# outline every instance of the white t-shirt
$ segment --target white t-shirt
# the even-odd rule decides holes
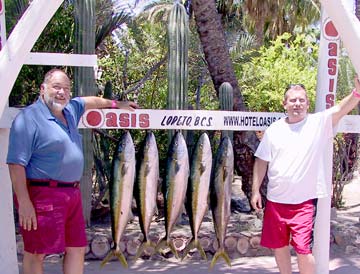
[[[273,123],[265,132],[255,154],[256,157],[268,162],[268,169],[267,174],[269,180],[267,190],[267,199],[275,202],[289,204],[297,204],[315,198],[320,198],[328,196],[331,192],[332,180],[333,133],[331,109],[313,114],[308,114],[306,118],[300,122],[293,124],[288,124],[283,118]]]

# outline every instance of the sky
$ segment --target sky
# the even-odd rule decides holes
[[[132,14],[136,15],[141,12],[144,6],[148,4],[157,1],[155,0],[139,0],[135,8],[135,0],[113,0],[114,5],[116,9],[123,10],[128,10],[129,13]]]

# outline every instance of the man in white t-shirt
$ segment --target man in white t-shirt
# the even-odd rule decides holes
[[[315,274],[315,262],[312,254],[313,236],[313,229],[316,211],[317,198],[323,198],[331,194],[332,168],[333,137],[336,133],[334,129],[340,119],[354,108],[360,102],[360,83],[357,76],[355,82],[355,89],[337,105],[327,110],[313,114],[308,114],[309,102],[305,88],[302,84],[289,85],[285,93],[283,104],[287,116],[273,123],[265,132],[255,154],[256,158],[254,166],[253,182],[251,203],[254,209],[258,211],[263,207],[259,189],[267,172],[268,179],[267,196],[262,234],[261,245],[273,249],[276,261],[281,274],[291,274],[291,260],[289,244],[292,245],[297,255],[300,274]]]

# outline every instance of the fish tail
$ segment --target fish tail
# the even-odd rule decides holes
[[[162,250],[165,246],[166,248],[167,242],[167,241],[165,237],[161,239],[158,243],[155,248],[155,253],[161,252],[159,251]]]
[[[180,259],[182,260],[186,257],[190,250],[194,248],[195,246],[195,240],[196,239],[192,238],[185,248],[183,254],[182,258]]]
[[[149,241],[144,241],[139,247],[136,255],[134,259],[135,262],[143,253],[147,246],[148,247],[152,247],[156,248],[156,246],[153,242]]]
[[[202,246],[201,245],[200,241],[196,240],[195,243],[195,245],[203,259],[207,261],[207,257],[205,252]]]
[[[170,248],[170,249],[177,259],[179,259],[179,256],[173,242],[172,241],[168,241],[167,243]]]
[[[228,255],[224,249],[222,248],[223,249],[219,249],[215,254],[211,262],[209,269],[210,270],[212,269],[217,261],[220,257],[224,257],[223,258],[229,267],[231,267],[231,261]]]
[[[126,259],[121,251],[111,250],[107,255],[102,261],[100,265],[100,267],[102,267],[107,263],[109,262],[112,257],[117,257],[120,262],[124,268],[128,268],[128,265]]]
[[[192,238],[190,242],[188,244],[184,250],[183,257],[182,255],[182,260],[184,259],[191,249],[196,248],[197,248],[200,254],[204,260],[207,260],[207,257],[205,252],[200,243],[201,242],[194,238]]]
[[[166,238],[168,237],[163,237],[156,246],[155,249],[155,253],[160,252],[160,250],[166,247],[169,247],[172,252],[175,256],[177,258],[179,258],[178,254],[174,245],[171,241]]]

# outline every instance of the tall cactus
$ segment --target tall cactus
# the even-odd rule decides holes
[[[168,65],[168,88],[167,109],[187,109],[188,69],[188,43],[189,29],[187,13],[183,5],[177,1],[174,4],[169,16],[168,29],[168,50],[169,54]],[[170,131],[169,138],[169,143],[170,141],[174,131]]]
[[[87,54],[95,54],[95,12],[96,0],[76,0],[74,4],[75,28],[74,53]],[[90,225],[91,206],[92,196],[92,183],[93,155],[92,132],[86,129],[80,129],[83,138],[84,162],[84,172],[81,181],[81,188],[83,203],[83,210],[87,225]],[[96,95],[97,90],[95,80],[93,68],[89,67],[74,67],[74,90],[76,96],[83,96]]]
[[[223,110],[227,110],[232,111],[233,109],[233,89],[230,83],[229,82],[225,82],[221,84],[219,88],[219,93],[220,109]],[[232,141],[233,141],[233,132],[231,131],[222,131],[222,136],[229,136]]]

